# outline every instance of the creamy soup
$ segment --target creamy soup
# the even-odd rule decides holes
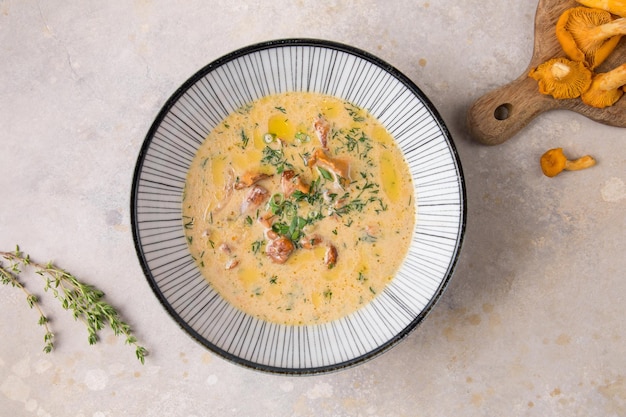
[[[340,99],[315,93],[291,92],[264,97],[233,112],[211,132],[199,149],[188,172],[183,199],[183,226],[191,253],[205,277],[221,296],[239,309],[264,320],[286,324],[322,323],[350,314],[372,300],[392,279],[407,252],[415,220],[415,203],[410,173],[401,152],[386,129],[366,111]]]

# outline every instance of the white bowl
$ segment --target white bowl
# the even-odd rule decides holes
[[[163,306],[182,328],[210,350],[235,363],[259,370],[276,373],[309,374],[332,371],[361,363],[387,350],[417,327],[441,295],[453,273],[464,235],[466,215],[465,187],[460,162],[450,135],[436,109],[418,87],[396,69],[370,54],[352,47],[327,41],[303,39],[287,39],[252,45],[233,52],[207,65],[185,82],[165,104],[148,132],[138,157],[132,186],[131,205],[133,235],[138,256],[149,283]],[[387,128],[404,154],[412,176],[416,198],[416,223],[408,253],[396,276],[374,300],[353,314],[325,324],[290,326],[266,322],[246,314],[227,303],[207,282],[191,257],[184,234],[181,209],[182,192],[190,162],[210,131],[228,114],[247,103],[267,95],[287,91],[313,91],[338,97],[367,110]]]

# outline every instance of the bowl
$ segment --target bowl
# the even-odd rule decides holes
[[[131,219],[135,249],[147,280],[158,300],[182,329],[211,351],[234,363],[260,371],[282,374],[315,374],[343,369],[370,360],[398,343],[422,322],[446,288],[458,259],[465,231],[466,207],[465,187],[460,161],[450,134],[438,112],[426,96],[412,81],[386,62],[362,50],[330,41],[306,39],[282,39],[251,45],[227,54],[202,68],[177,89],[158,114],[147,134],[137,160],[132,186]],[[416,198],[416,221],[407,255],[389,284],[370,302],[353,313],[325,323],[309,325],[287,325],[262,320],[238,309],[221,297],[203,276],[189,250],[183,228],[181,201],[186,175],[194,155],[209,133],[230,113],[248,103],[265,96],[290,91],[317,92],[337,97],[367,110],[382,123],[397,143],[408,163]]]

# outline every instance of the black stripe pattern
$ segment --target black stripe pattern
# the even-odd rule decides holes
[[[413,83],[392,67],[367,53],[344,45],[324,41],[302,40],[281,40],[247,47],[224,57],[199,71],[173,95],[159,114],[147,136],[137,162],[131,203],[134,239],[139,258],[150,284],[163,305],[180,325],[208,348],[237,363],[261,370],[282,373],[316,373],[334,370],[359,363],[376,355],[393,345],[418,325],[444,289],[454,269],[465,228],[465,193],[460,164],[452,141],[443,122],[429,101]],[[184,237],[181,200],[187,170],[198,148],[212,129],[227,115],[243,105],[264,96],[287,91],[317,92],[339,97],[367,110],[381,122],[395,138],[409,165],[415,188],[417,220],[409,252],[396,277],[370,304],[347,317],[322,325],[288,326],[265,322],[244,313],[225,302],[203,278],[190,254]]]

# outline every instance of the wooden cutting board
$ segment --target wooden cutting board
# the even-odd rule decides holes
[[[626,127],[626,95],[613,106],[602,109],[587,106],[579,99],[558,100],[550,96],[539,93],[537,81],[528,76],[529,70],[554,57],[565,56],[555,34],[555,25],[560,15],[568,8],[580,6],[575,0],[539,0],[535,18],[534,50],[529,65],[516,80],[484,95],[471,105],[467,115],[468,128],[471,136],[479,142],[488,145],[495,145],[503,143],[521,130],[532,120],[543,112],[556,109],[563,109],[572,111],[604,124],[620,127]],[[595,72],[606,72],[626,62],[626,35],[611,55]]]

